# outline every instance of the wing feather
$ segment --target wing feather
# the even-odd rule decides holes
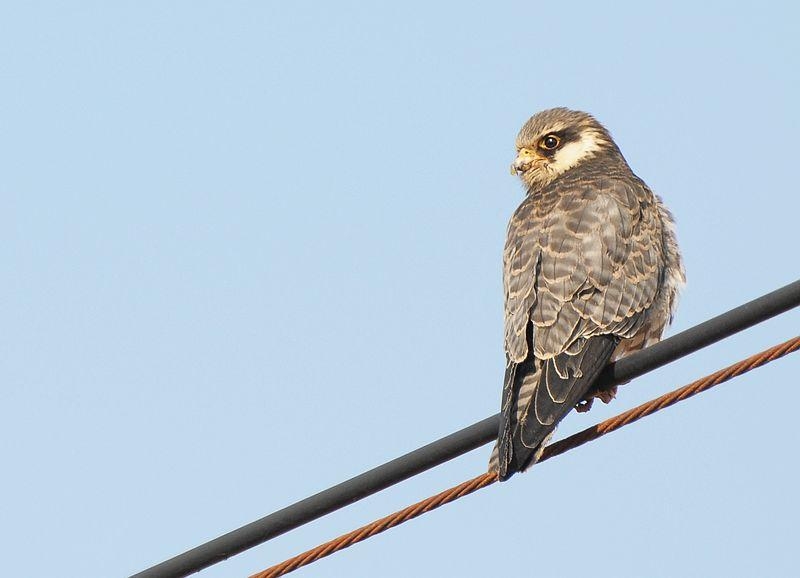
[[[545,191],[528,195],[510,220],[504,256],[505,322],[505,346],[508,359],[497,451],[498,468],[503,479],[536,460],[543,444],[559,422],[587,393],[600,371],[612,356],[618,342],[635,334],[645,322],[648,312],[657,297],[664,260],[660,214],[651,192],[637,178],[602,178],[590,180],[579,177],[554,181]]]

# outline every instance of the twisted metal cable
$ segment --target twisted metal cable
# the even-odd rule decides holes
[[[789,340],[661,396],[550,445],[543,452],[540,462],[559,455],[695,395],[738,376],[800,349],[800,335]],[[249,578],[277,578],[345,548],[494,483],[498,480],[495,473],[485,473],[373,522],[255,574]]]

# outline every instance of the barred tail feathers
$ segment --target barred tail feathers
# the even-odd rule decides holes
[[[558,424],[587,393],[602,370],[609,361],[618,342],[616,337],[609,335],[590,337],[574,355],[563,353],[547,361],[539,360],[532,354],[520,364],[509,363],[506,371],[499,433],[497,442],[490,458],[489,471],[497,471],[500,479],[504,480],[536,463]]]

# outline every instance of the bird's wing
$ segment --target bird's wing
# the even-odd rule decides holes
[[[560,421],[582,399],[610,358],[619,342],[614,335],[598,335],[587,339],[575,356],[565,353],[544,362],[532,355],[520,364],[508,363],[504,385],[500,435],[490,461],[490,470],[499,472],[500,478],[504,480],[538,460],[544,447]]]
[[[604,179],[600,183],[572,182],[568,191],[552,190],[549,198],[527,199],[511,219],[504,258],[506,349],[508,359],[498,450],[501,477],[509,476],[536,459],[538,451],[559,422],[586,393],[611,356],[619,340],[634,335],[646,320],[647,310],[656,297],[663,260],[660,220],[651,193],[638,181]]]

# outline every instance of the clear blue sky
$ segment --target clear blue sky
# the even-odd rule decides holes
[[[503,367],[500,261],[507,219],[524,194],[508,171],[517,129],[535,111],[560,104],[590,111],[609,127],[635,171],[662,195],[675,214],[689,278],[674,329],[683,329],[798,278],[799,41],[797,8],[785,3],[673,3],[670,8],[615,3],[466,3],[154,2],[7,2],[0,6],[0,325],[0,517],[4,576],[108,577],[133,573],[498,411]],[[303,570],[296,576],[787,576],[796,571],[798,496],[797,375],[800,357],[789,358]],[[206,571],[202,577],[242,577],[484,470],[489,446]],[[796,334],[800,316],[796,311],[627,385],[612,405],[568,418],[558,433],[570,433]]]

